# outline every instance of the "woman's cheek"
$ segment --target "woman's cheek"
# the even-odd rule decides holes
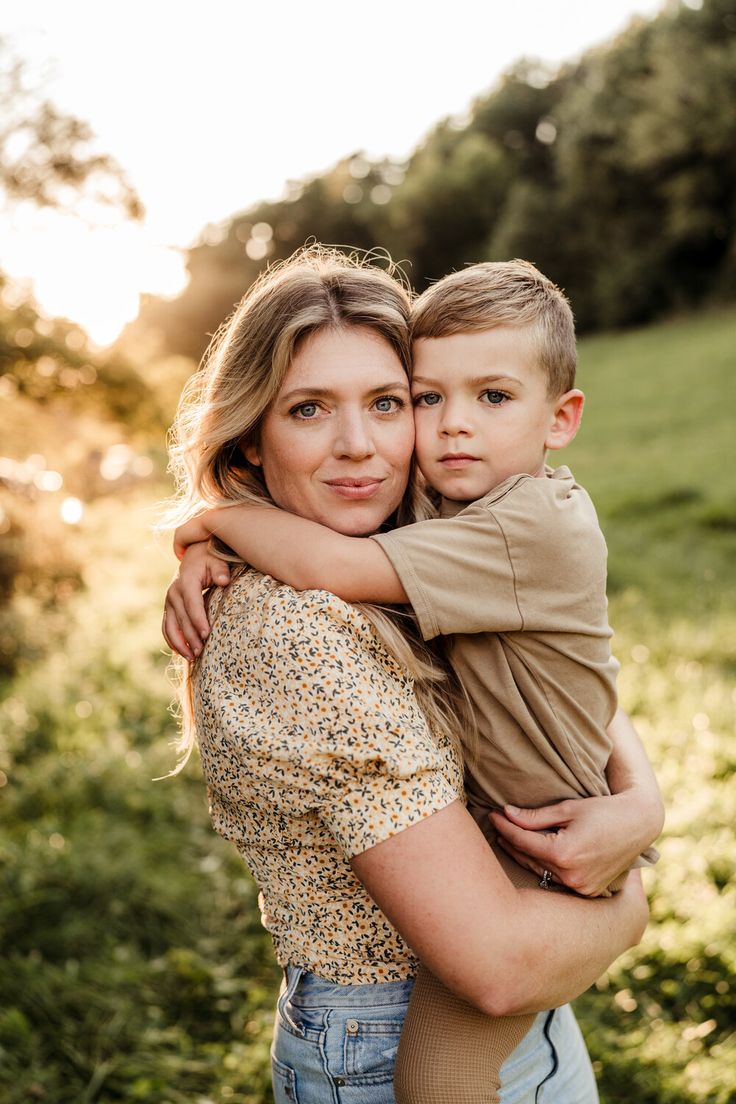
[[[396,432],[392,436],[392,450],[394,458],[394,466],[403,469],[408,473],[415,444],[415,434],[413,412],[407,411],[401,418],[395,428]]]

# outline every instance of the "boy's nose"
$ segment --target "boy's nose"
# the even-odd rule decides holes
[[[468,435],[472,433],[472,425],[462,404],[458,403],[444,403],[439,429],[441,436],[447,436]]]

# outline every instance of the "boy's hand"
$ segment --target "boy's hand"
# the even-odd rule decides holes
[[[204,604],[203,590],[215,585],[226,586],[230,581],[230,571],[226,563],[212,553],[205,541],[186,548],[178,573],[167,590],[162,630],[165,640],[171,649],[191,662],[201,653],[204,641],[210,632]]]
[[[184,558],[187,548],[198,543],[207,542],[212,534],[212,529],[208,526],[207,519],[210,510],[189,520],[177,527],[174,533],[173,545],[175,554],[180,561]]]
[[[624,794],[563,801],[550,806],[534,809],[520,809],[507,805],[503,813],[494,812],[489,815],[498,834],[498,842],[519,864],[542,876],[545,870],[551,872],[554,880],[585,896],[598,896],[623,871],[629,868],[650,840],[632,840]]]

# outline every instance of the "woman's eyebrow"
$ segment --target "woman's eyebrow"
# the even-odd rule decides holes
[[[286,392],[279,396],[278,402],[290,402],[299,397],[330,398],[335,397],[336,393],[333,389],[317,387],[302,386]],[[369,397],[390,392],[402,390],[408,393],[409,385],[406,377],[399,379],[391,380],[371,388],[366,393]]]

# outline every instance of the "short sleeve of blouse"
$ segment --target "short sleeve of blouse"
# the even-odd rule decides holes
[[[279,585],[267,597],[255,643],[257,651],[248,667],[248,696],[258,705],[258,751],[248,757],[249,780],[282,814],[299,817],[315,812],[330,830],[347,857],[358,854],[450,804],[460,796],[460,776],[453,750],[433,737],[414,697],[411,680],[386,650],[364,613],[321,590],[301,593]]]

